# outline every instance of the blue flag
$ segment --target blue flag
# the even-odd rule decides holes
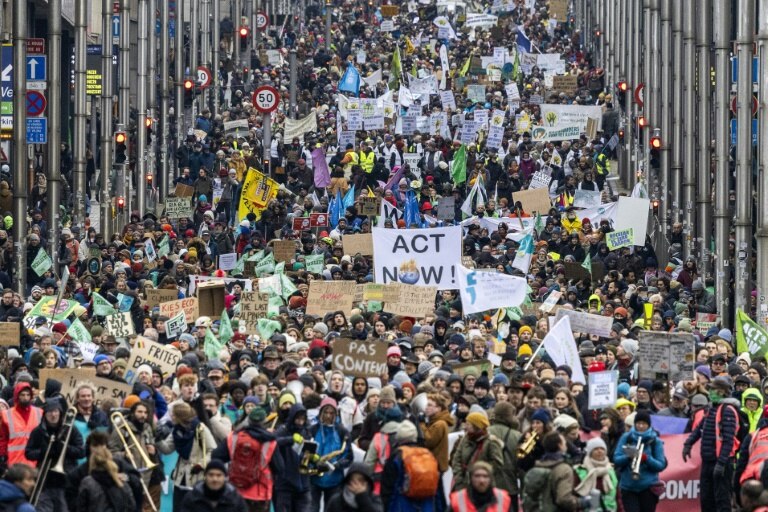
[[[531,53],[531,42],[523,30],[522,26],[518,26],[517,29],[516,43],[518,47],[518,50],[527,53]]]
[[[342,204],[344,209],[354,205],[355,199],[355,187],[356,186],[352,185],[343,198]]]
[[[414,225],[420,226],[419,204],[413,191],[409,190],[406,195],[406,199],[404,207],[404,219],[407,227]]]
[[[345,72],[338,84],[338,90],[353,93],[356,97],[359,93],[360,85],[360,75],[359,73],[352,63],[349,63]]]
[[[336,228],[340,214],[342,210],[342,200],[340,190],[337,190],[337,194],[336,197],[330,199],[329,204],[328,212],[329,216],[329,222],[332,228]]]

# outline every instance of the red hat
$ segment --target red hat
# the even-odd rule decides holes
[[[422,212],[432,210],[432,206],[430,202],[426,201],[428,202],[424,202],[422,206]]]
[[[183,366],[177,370],[176,373],[176,377],[177,379],[186,374],[192,375],[194,374],[193,369],[187,366]]]
[[[66,324],[62,322],[59,322],[53,325],[53,332],[57,333],[66,334],[67,332],[67,328]]]
[[[588,373],[598,372],[605,371],[605,363],[602,361],[594,361],[589,365],[588,369]]]
[[[328,237],[328,232],[326,231],[321,231],[319,235],[320,238]]]
[[[233,337],[231,341],[235,342],[236,341],[246,341],[248,336],[244,333],[236,332]]]
[[[582,224],[591,224],[591,223],[590,219],[585,217],[585,218],[582,219]]]
[[[195,233],[193,229],[187,229],[184,234],[184,236],[189,237],[189,238],[194,237]]]

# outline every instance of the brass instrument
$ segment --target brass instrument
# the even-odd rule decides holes
[[[49,471],[53,471],[62,474],[66,474],[64,467],[65,456],[77,413],[76,407],[68,407],[61,425],[61,429],[57,435],[51,437],[43,459],[39,467],[38,473],[39,477],[34,487],[29,500],[33,506],[37,505],[44,486],[46,482]],[[53,446],[59,441],[63,442],[60,455],[56,463],[52,466],[53,461],[51,459]]]
[[[332,458],[342,455],[346,449],[347,445],[346,440],[342,445],[340,449],[318,457],[316,453],[317,445],[313,441],[314,447],[304,453],[300,466],[300,474],[305,474],[313,476],[323,476],[326,472],[331,472],[335,470],[335,465],[330,462]]]
[[[123,447],[126,457],[133,467],[141,473],[152,470],[157,464],[153,463],[143,447],[141,445],[123,415],[120,411],[114,411],[110,416],[111,421]],[[150,506],[154,512],[157,512],[157,508],[151,497],[150,493],[143,478],[140,478],[142,489]],[[131,450],[136,449],[143,463],[143,467],[139,467],[138,463]]]
[[[638,439],[638,442],[635,448],[635,453],[631,465],[632,479],[637,481],[640,477],[640,467],[642,462],[642,458],[644,449],[644,444],[642,439]]]
[[[529,455],[535,447],[539,437],[537,433],[531,430],[529,437],[525,442],[518,446],[517,455],[517,459],[523,459]]]

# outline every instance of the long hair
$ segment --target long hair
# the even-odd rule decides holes
[[[118,487],[122,488],[124,483],[119,474],[118,466],[114,461],[112,455],[107,446],[100,445],[91,447],[91,453],[89,461],[89,473],[96,471],[102,470],[107,472]]]

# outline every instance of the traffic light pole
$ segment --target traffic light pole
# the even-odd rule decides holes
[[[324,45],[327,53],[330,49],[331,43],[331,32],[332,16],[332,12],[333,6],[331,0],[325,0],[326,17],[325,22],[325,38]]]
[[[111,212],[113,195],[110,190],[110,183],[112,183],[115,172],[113,168],[113,145],[112,141],[113,133],[113,43],[110,35],[112,31],[112,0],[102,0],[102,91],[101,100],[102,104],[101,131],[100,186],[101,190],[100,199],[100,229],[104,236],[105,241],[110,240],[112,232],[112,219]]]
[[[297,119],[297,52],[295,48],[292,48],[289,52],[289,75],[290,79],[289,88],[289,107],[290,111],[289,116],[292,119]]]
[[[731,261],[729,251],[729,219],[728,205],[730,170],[729,162],[730,154],[729,120],[730,86],[729,82],[731,11],[730,0],[713,0],[713,6],[715,62],[715,89],[714,93],[715,111],[714,121],[715,131],[714,144],[715,162],[715,197],[714,218],[716,255],[715,260],[715,289],[721,320],[723,327],[731,325],[729,277]]]
[[[216,70],[210,59],[211,54],[210,47],[210,27],[211,21],[210,0],[202,0],[200,8],[200,31],[201,35],[200,46],[200,64],[208,68],[214,76]],[[205,110],[209,108],[210,87],[203,89],[200,97],[201,105],[199,110]],[[212,75],[211,82],[215,79]]]
[[[148,0],[148,77],[146,83],[148,97],[147,114],[150,123],[151,129],[146,129],[147,135],[147,166],[146,170],[147,176],[144,186],[151,194],[147,201],[147,208],[152,209],[156,206],[157,196],[155,192],[157,185],[156,175],[157,171],[157,135],[158,90],[158,68],[157,64],[158,56],[158,35],[156,27],[159,20],[157,6],[157,0]]]
[[[642,39],[642,33],[641,28],[642,20],[642,6],[640,2],[635,0],[631,0],[632,12],[630,16],[632,20],[632,55],[630,68],[631,76],[630,82],[633,88],[638,87],[643,80],[643,75],[641,71]],[[637,138],[629,137],[631,141],[631,153],[632,165],[630,181],[627,188],[633,189],[638,180],[638,176],[637,172],[641,169],[641,164],[643,152],[642,145],[642,133],[636,132]],[[628,128],[627,133],[632,134],[636,129],[636,120],[640,113],[640,107],[636,102],[632,108],[633,114],[631,125],[633,129]]]
[[[737,32],[738,78],[737,91],[738,115],[736,157],[736,203],[735,234],[736,242],[735,295],[734,306],[741,309],[749,314],[751,309],[752,273],[752,219],[753,203],[751,130],[753,89],[752,82],[753,33],[754,27],[755,0],[739,0]]]
[[[75,0],[75,58],[74,67],[75,71],[74,108],[74,142],[73,146],[74,168],[74,217],[71,225],[84,226],[85,208],[84,200],[86,192],[86,120],[87,116],[86,105],[86,48],[87,0]]]
[[[185,0],[177,0],[175,16],[175,26],[174,55],[175,63],[176,95],[174,105],[174,111],[176,118],[176,148],[180,147],[185,143],[186,135],[184,128],[184,90],[183,86],[185,78],[184,71],[185,58],[184,49],[184,22]],[[176,169],[172,171],[168,177],[168,187],[173,180],[173,177],[179,169],[179,162],[177,161]]]
[[[699,269],[703,275],[711,275],[712,269],[712,261],[709,244],[711,239],[712,225],[711,190],[711,104],[710,47],[712,39],[712,0],[698,0],[695,10],[698,22],[696,37],[698,72],[697,76],[698,110],[697,116],[698,126],[698,154],[696,183],[697,187],[696,198],[697,207],[696,235],[699,246],[698,254],[703,268]]]
[[[21,128],[26,127],[26,80],[25,73],[17,71],[26,69],[27,13],[27,2],[23,1],[13,6],[13,65],[17,72],[13,74],[14,95],[13,100],[13,123],[16,128],[13,133],[14,212],[13,235],[16,273],[15,278],[16,291],[23,295],[27,294],[26,283],[27,266],[26,249],[27,244],[26,233],[27,199],[28,190],[26,130]],[[50,208],[57,208],[57,205],[49,205]]]
[[[138,0],[138,7],[138,73],[137,104],[138,118],[137,135],[136,168],[138,175],[136,179],[137,187],[137,201],[136,208],[141,216],[146,212],[146,192],[147,158],[148,154],[147,147],[147,132],[146,123],[147,117],[148,55],[148,33],[149,29],[148,12],[148,0]]]
[[[672,27],[671,22],[672,0],[660,0],[660,11],[661,31],[660,36],[661,44],[657,55],[661,62],[661,79],[659,84],[660,90],[657,124],[661,129],[662,142],[660,160],[661,165],[658,179],[660,204],[659,211],[659,232],[657,236],[658,242],[656,246],[657,254],[666,259],[668,258],[668,247],[667,234],[669,213],[673,204],[670,185],[670,156],[672,141],[672,59]],[[675,204],[678,199],[674,198]]]
[[[127,132],[130,122],[130,0],[121,0],[121,22],[119,56],[119,93],[118,97],[119,105],[119,123]],[[118,166],[120,171],[118,181],[124,191],[119,195],[125,199],[125,207],[122,215],[118,214],[117,226],[119,230],[127,221],[126,209],[129,213],[133,203],[131,199],[131,182],[129,174],[129,159]]]
[[[241,0],[233,0],[233,7],[234,13],[232,21],[235,28],[235,32],[233,36],[233,62],[236,68],[241,64],[240,56],[241,50],[241,38],[240,34],[242,10]]]
[[[681,190],[682,176],[683,132],[682,112],[683,96],[683,78],[682,73],[683,67],[682,10],[672,8],[671,12],[672,20],[672,44],[673,50],[670,64],[673,78],[672,95],[672,120],[671,147],[671,163],[669,183],[672,192],[671,211],[671,222],[678,223],[682,220]]]
[[[220,87],[221,83],[219,75],[220,49],[220,26],[219,22],[221,14],[220,2],[216,0],[213,3],[213,17],[212,24],[213,38],[211,63],[212,83],[212,94],[213,98],[212,107],[212,116],[214,117],[219,114],[220,106]]]
[[[170,134],[169,120],[171,75],[170,74],[170,41],[169,28],[170,16],[168,2],[161,2],[162,6],[161,17],[160,56],[160,84],[161,90],[160,125],[160,171],[161,175],[159,181],[161,202],[168,196],[170,176],[169,169],[170,168],[168,139]]]
[[[759,324],[764,328],[768,327],[768,302],[765,297],[768,292],[768,267],[764,263],[768,257],[768,148],[758,143],[758,182],[757,229],[756,233],[757,247],[757,261],[763,263],[757,265],[757,309],[756,318]],[[768,2],[761,0],[759,10],[758,50],[759,60],[759,91],[758,134],[768,134]]]
[[[684,140],[682,185],[684,214],[683,256],[686,258],[694,253],[693,240],[696,236],[694,219],[695,215],[694,204],[695,199],[696,151],[696,76],[695,43],[694,35],[695,31],[696,9],[695,0],[684,0],[683,41],[684,45],[683,74],[684,92],[683,97],[683,118]]]
[[[62,19],[61,14],[62,7],[61,0],[49,0],[50,14],[48,18],[48,30],[49,34],[48,47],[49,56],[48,65],[48,113],[49,119],[48,142],[47,197],[49,217],[49,252],[56,268],[58,262],[58,253],[57,249],[59,242],[59,210],[58,205],[62,205],[61,196],[60,150],[61,138],[61,44]]]

